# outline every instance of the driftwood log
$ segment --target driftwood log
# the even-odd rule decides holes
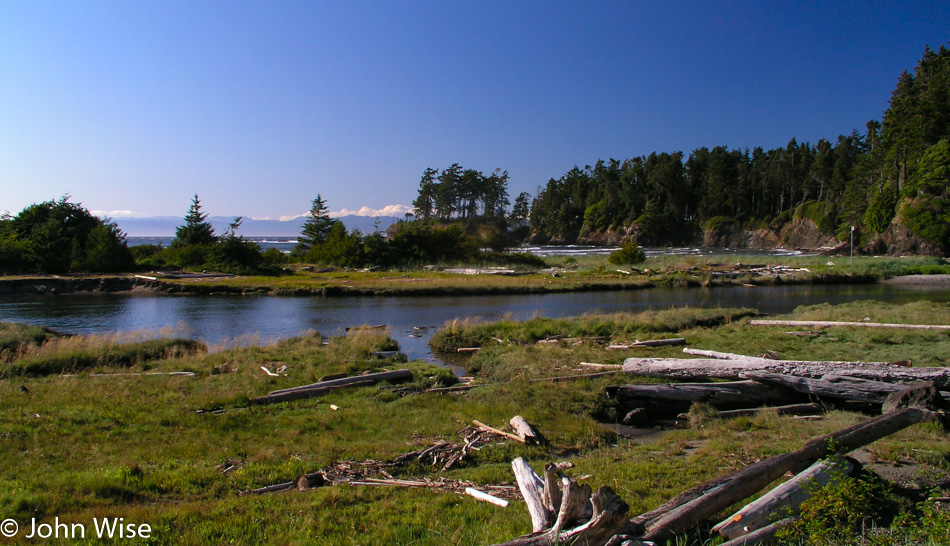
[[[931,330],[950,330],[950,325],[927,325],[905,324],[862,322],[820,321],[792,320],[751,320],[748,325],[759,326],[796,326],[818,328],[847,327],[895,328]]]
[[[357,386],[363,386],[385,381],[395,382],[408,380],[412,378],[412,373],[407,369],[334,379],[287,389],[275,390],[264,396],[250,400],[250,404],[267,404],[313,397],[318,396],[343,388]]]
[[[812,440],[796,451],[767,458],[744,468],[694,487],[680,494],[658,508],[636,517],[633,521],[644,525],[646,529],[645,539],[658,541],[667,540],[679,533],[685,532],[727,507],[752,495],[789,471],[799,472],[819,459],[828,456],[832,451],[832,446],[841,452],[851,451],[919,422],[924,418],[926,412],[912,408],[906,408],[878,417]]]
[[[819,379],[800,377],[764,372],[747,372],[741,376],[764,384],[788,388],[797,392],[817,396],[823,398],[850,401],[871,404],[882,404],[889,395],[907,389],[901,385],[846,376],[827,375]]]
[[[556,544],[577,544],[604,545],[613,537],[619,535],[639,536],[644,529],[627,518],[628,505],[608,487],[603,487],[594,494],[587,484],[580,485],[563,475],[562,471],[573,465],[568,464],[547,464],[544,481],[537,475],[524,459],[519,458],[512,461],[512,468],[532,519],[533,533],[504,542],[502,546],[552,546]]]
[[[793,376],[819,378],[826,375],[847,376],[891,383],[904,384],[919,381],[934,381],[939,388],[950,390],[950,368],[910,367],[896,363],[880,363],[829,361],[802,361],[774,360],[757,357],[746,357],[735,355],[730,358],[681,359],[677,358],[629,358],[624,360],[623,371],[628,374],[655,377],[687,379],[710,378],[714,379],[735,380],[747,372],[761,371]]]
[[[509,425],[522,442],[528,444],[540,444],[543,440],[541,436],[534,427],[532,427],[521,415],[516,415],[509,420]]]
[[[783,388],[775,387],[751,380],[729,382],[634,385],[610,386],[605,389],[608,397],[615,399],[624,411],[643,407],[650,418],[675,418],[680,413],[688,411],[693,403],[705,403],[719,410],[738,409],[746,409],[754,405],[781,405],[799,402],[808,402],[807,397]]]
[[[778,516],[797,514],[798,507],[818,489],[851,473],[856,467],[847,459],[826,459],[817,462],[804,471],[760,497],[714,527],[711,531],[729,539],[733,539],[748,534],[766,526]]]

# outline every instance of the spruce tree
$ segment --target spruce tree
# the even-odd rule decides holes
[[[173,247],[181,247],[191,245],[214,244],[217,240],[212,225],[207,220],[207,214],[201,212],[201,208],[199,198],[195,195],[188,212],[184,218],[185,225],[176,227],[176,236],[172,244]]]
[[[304,255],[314,246],[324,243],[333,226],[334,221],[329,215],[329,209],[319,193],[314,200],[303,228],[294,252],[300,255]]]

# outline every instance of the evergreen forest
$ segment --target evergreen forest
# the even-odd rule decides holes
[[[530,225],[536,242],[573,242],[611,231],[619,233],[621,239],[632,238],[642,245],[693,244],[702,240],[702,232],[723,228],[753,230],[783,225],[796,220],[811,220],[823,234],[847,241],[853,225],[862,245],[875,252],[886,251],[895,231],[907,230],[921,242],[914,248],[918,253],[945,254],[950,250],[950,184],[948,142],[950,135],[950,51],[943,45],[936,52],[928,47],[913,72],[901,73],[882,120],[869,120],[862,131],[854,130],[833,140],[821,139],[814,144],[791,139],[784,148],[729,149],[723,146],[697,148],[687,155],[682,152],[659,152],[623,160],[599,160],[592,166],[576,167],[541,187],[531,206]]]

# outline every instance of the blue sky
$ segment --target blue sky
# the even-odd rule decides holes
[[[17,212],[29,204],[70,194],[73,201],[108,216],[183,216],[196,192],[206,213],[274,219],[302,214],[319,192],[333,211],[377,210],[412,203],[424,168],[456,164],[486,172],[506,168],[512,197],[595,160],[725,145],[732,148],[784,146],[791,137],[810,142],[848,133],[881,116],[901,70],[912,70],[928,44],[935,48],[950,41],[950,2],[817,2],[402,2],[236,1],[88,2],[0,0],[0,211]]]

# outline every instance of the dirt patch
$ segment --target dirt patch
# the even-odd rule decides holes
[[[923,498],[936,489],[945,489],[950,488],[950,472],[930,465],[907,459],[896,461],[877,461],[867,450],[862,449],[854,451],[851,456],[868,470],[873,472],[886,481],[907,493]]]

